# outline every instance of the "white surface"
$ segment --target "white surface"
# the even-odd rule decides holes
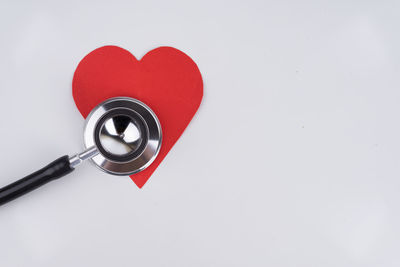
[[[129,179],[107,175],[90,165],[84,165],[71,175],[0,208],[0,265],[5,267],[22,266],[251,266],[399,266],[400,220],[400,179],[399,74],[400,68],[399,1],[387,1],[177,1],[154,2],[86,1],[40,2],[1,1],[0,6],[0,93],[1,155],[1,186],[27,174],[65,153],[72,154],[81,150],[83,120],[75,107],[71,94],[72,74],[81,58],[93,49],[106,44],[118,45],[129,50],[140,58],[148,51],[161,45],[173,46],[187,53],[196,61],[203,75],[205,95],[200,109],[185,133],[143,189],[139,190]]]

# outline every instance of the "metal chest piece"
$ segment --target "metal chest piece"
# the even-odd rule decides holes
[[[147,106],[143,103],[135,99],[124,97],[119,97],[106,100],[94,108],[87,117],[84,132],[84,143],[87,151],[99,152],[90,159],[95,165],[105,172],[116,175],[130,175],[139,172],[144,169],[152,163],[156,157],[161,147],[162,135],[161,126],[155,113]]]

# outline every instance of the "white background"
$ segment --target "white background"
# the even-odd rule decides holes
[[[74,70],[81,59],[92,50],[103,45],[117,45],[127,49],[140,59],[147,51],[162,45],[173,46],[187,53],[198,64],[204,79],[204,100],[193,121],[142,190],[128,178],[109,176],[87,163],[70,175],[0,208],[0,266],[61,266],[275,266],[400,266],[400,222],[400,104],[400,70],[399,1],[214,1],[61,1],[4,1],[0,3],[0,124],[1,170],[0,185],[5,185],[45,165],[59,156],[79,152],[82,148],[83,119],[76,108],[71,95],[71,83]]]

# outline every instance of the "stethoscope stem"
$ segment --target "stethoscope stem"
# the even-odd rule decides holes
[[[89,159],[90,159],[98,154],[100,154],[99,153],[98,149],[94,146],[93,146],[89,148],[80,153],[70,157],[69,159],[70,167],[73,168],[74,168],[83,162]]]

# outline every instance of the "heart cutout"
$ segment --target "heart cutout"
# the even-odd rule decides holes
[[[179,138],[197,111],[201,102],[203,94],[203,83],[200,71],[194,61],[184,53],[172,47],[160,47],[150,51],[139,61],[128,51],[116,46],[103,46],[91,52],[81,60],[74,74],[72,85],[73,97],[77,107],[85,119],[93,108],[105,100],[114,97],[123,96],[135,98],[145,103],[155,112],[161,124],[163,135],[161,150],[155,160],[146,170],[130,176],[140,189],[147,181]]]

